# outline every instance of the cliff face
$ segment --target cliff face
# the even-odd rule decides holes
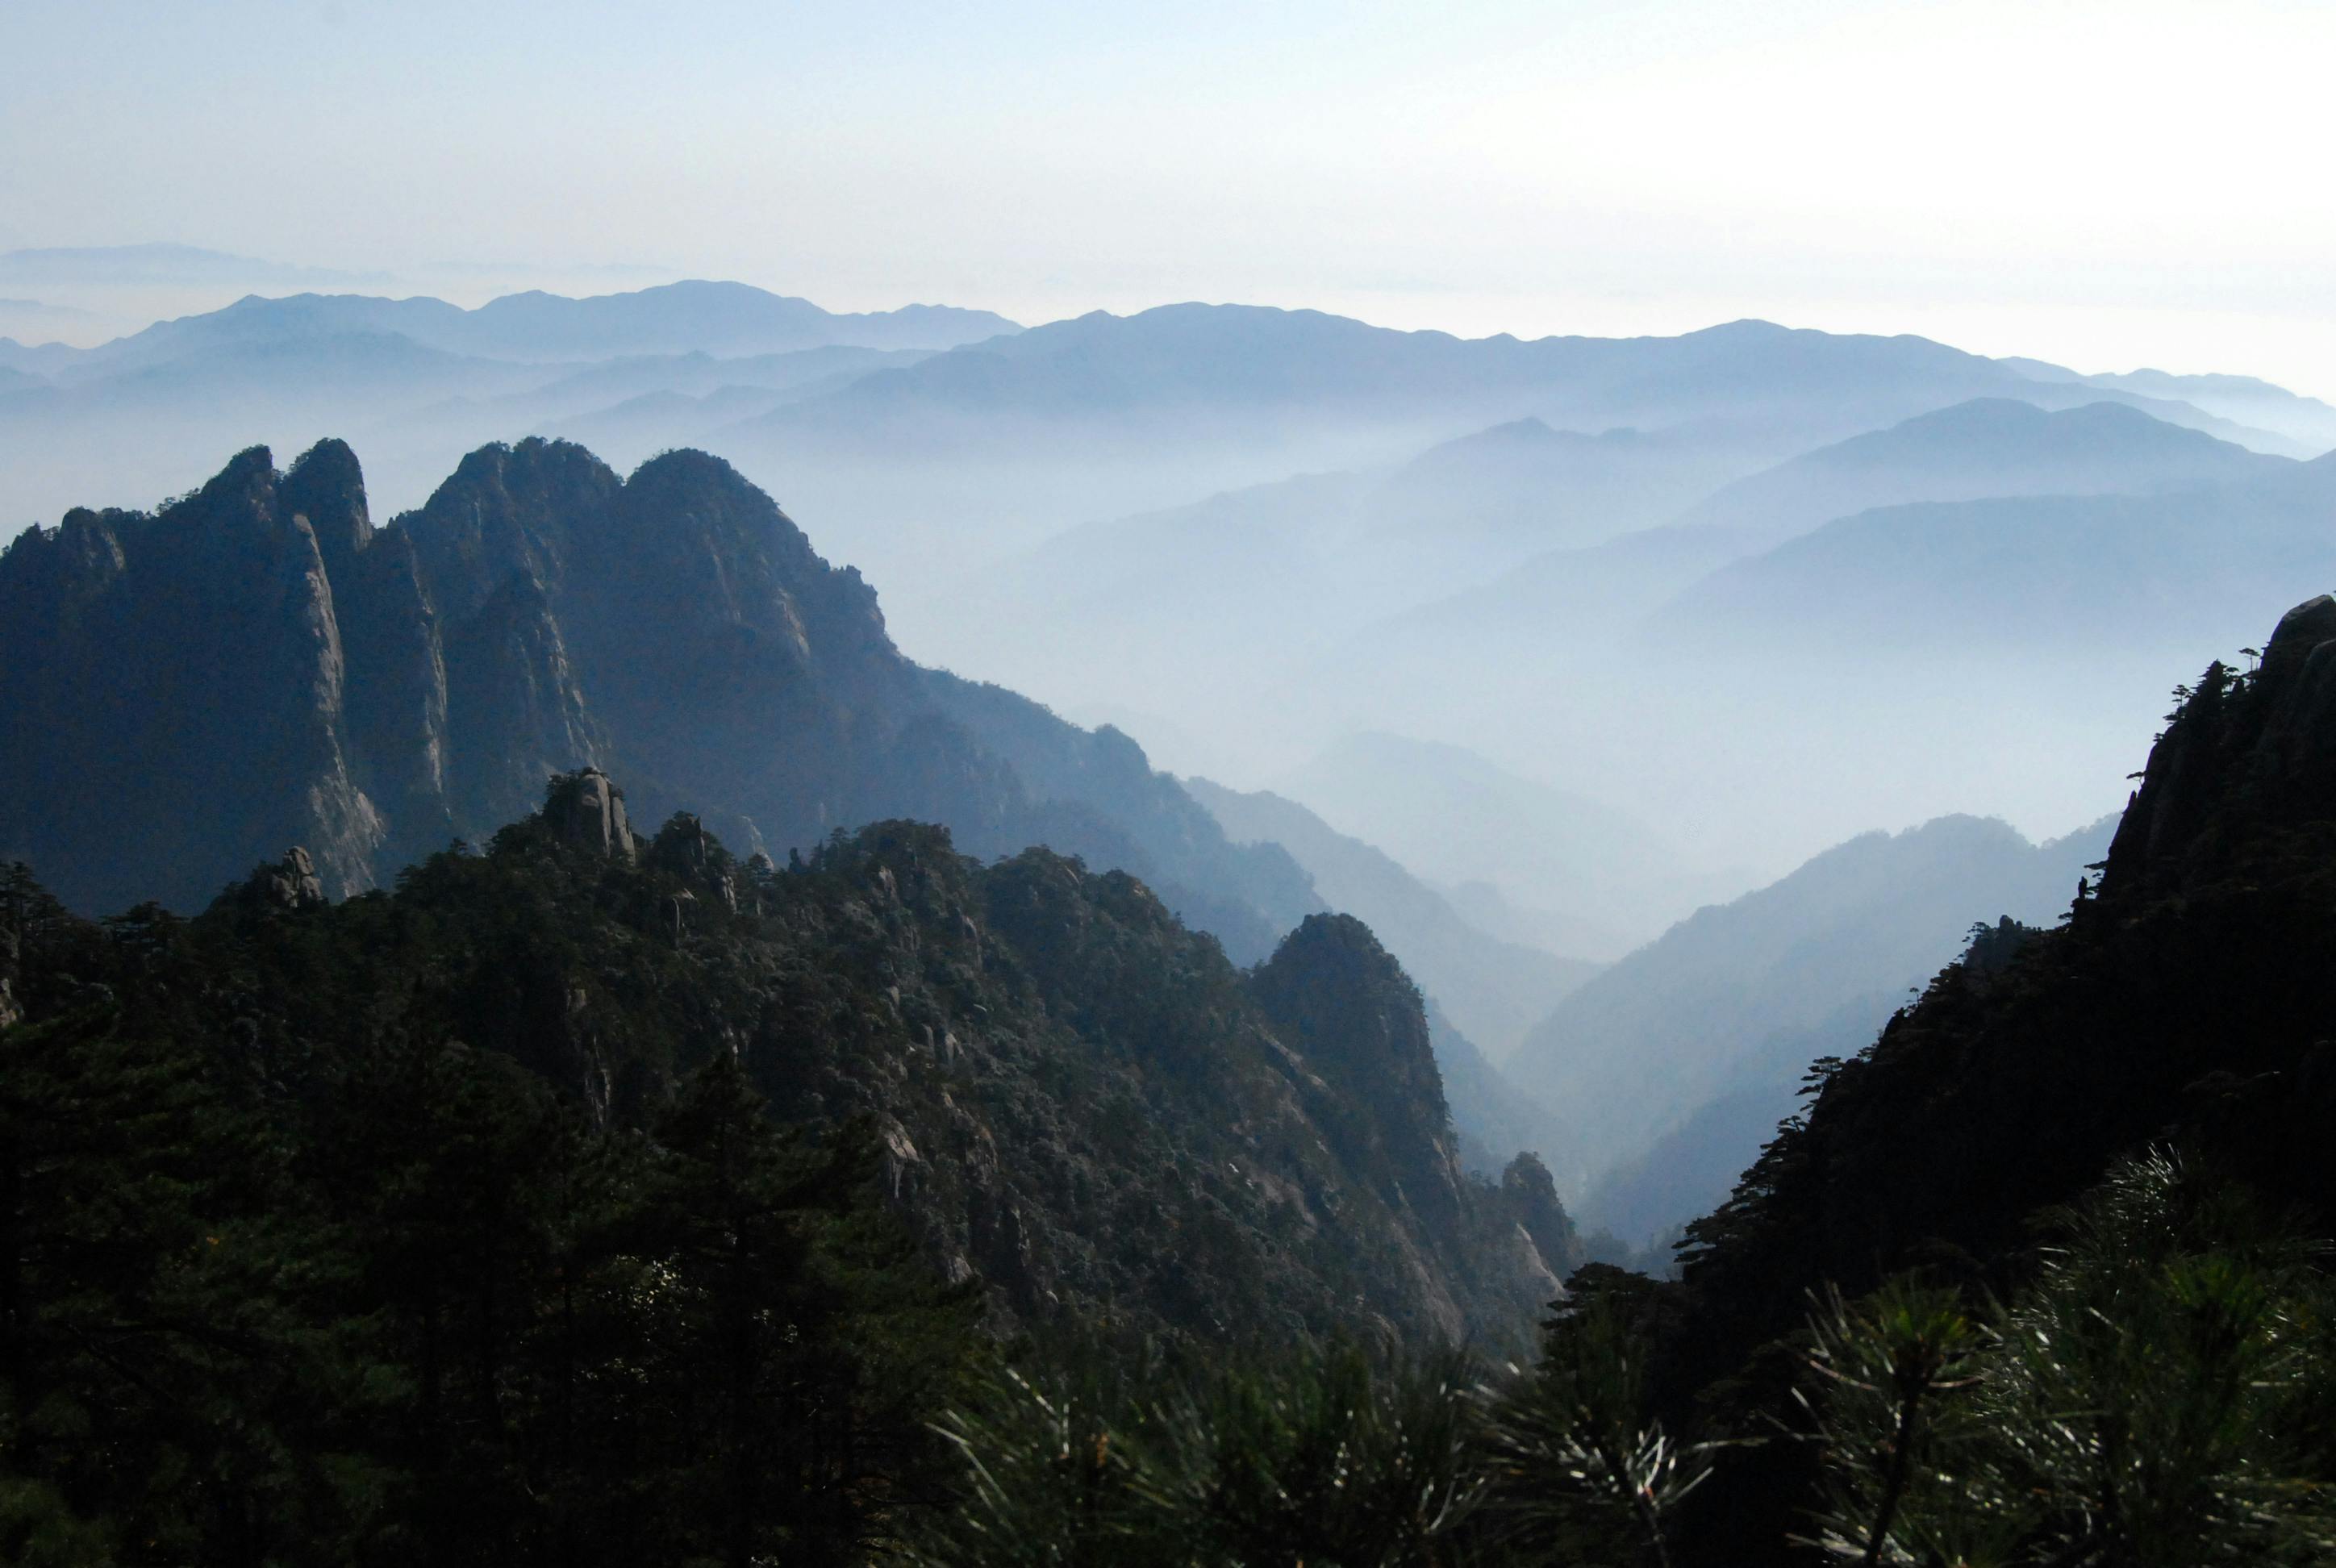
[[[1462,1175],[1441,1077],[1419,992],[1364,924],[1349,915],[1312,915],[1285,940],[1251,982],[1258,998],[1284,1037],[1302,1047],[1310,1060],[1330,1064],[1344,1077],[1376,1086],[1380,1092],[1369,1099],[1339,1105],[1329,1119],[1345,1158],[1355,1167],[1373,1173],[1386,1196],[1415,1206],[1433,1222],[1448,1222],[1457,1216]]]
[[[370,885],[385,827],[353,774],[348,748],[346,651],[319,535],[306,516],[289,508],[264,449],[243,453],[207,485],[155,514],[74,511],[54,531],[27,532],[0,560],[0,840],[12,852],[48,862],[76,900],[112,907],[151,898],[184,907],[208,899],[230,874],[297,842],[310,846],[330,881],[343,891]]]
[[[149,513],[74,511],[57,529],[29,531],[0,556],[0,848],[27,861],[73,906],[118,907],[147,898],[190,909],[251,863],[303,842],[336,897],[367,889],[454,836],[478,837],[532,807],[549,774],[595,765],[618,771],[652,819],[687,803],[732,842],[780,852],[880,816],[946,822],[970,851],[998,855],[1039,841],[1143,874],[1244,958],[1257,958],[1312,901],[1303,873],[1276,851],[1237,849],[1125,739],[1087,735],[1023,699],[914,667],[891,646],[873,591],[852,569],[832,569],[774,503],[715,458],[669,453],[623,480],[579,446],[535,440],[472,453],[422,509],[374,529],[355,454],[327,441],[277,474],[264,448],[244,453],[201,491]]]

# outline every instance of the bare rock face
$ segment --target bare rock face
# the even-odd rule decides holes
[[[328,902],[326,888],[307,849],[295,845],[278,862],[258,868],[245,881],[230,891],[225,897],[253,910],[297,911],[325,907]]]
[[[209,483],[152,513],[75,511],[55,531],[32,530],[0,553],[0,840],[75,903],[112,909],[151,899],[190,909],[287,840],[309,845],[326,889],[340,895],[374,886],[383,824],[351,771],[345,727],[346,660],[326,559],[308,510],[329,519],[336,552],[355,551],[362,521],[348,472],[335,479],[329,453],[297,485],[276,472],[264,447],[238,454]]]
[[[545,818],[565,842],[608,857],[632,862],[638,852],[621,793],[602,771],[590,767],[555,778],[542,811]]]

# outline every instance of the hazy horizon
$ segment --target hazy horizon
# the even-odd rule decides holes
[[[1743,14],[1718,5],[1464,5],[1426,25],[1403,8],[1299,6],[1163,18],[1065,6],[962,7],[910,21],[824,4],[773,13],[725,3],[670,7],[649,26],[610,6],[564,9],[556,23],[509,9],[292,7],[258,0],[167,15],[114,4],[22,6],[0,79],[0,135],[28,151],[0,170],[0,249],[174,242],[326,270],[396,278],[469,305],[508,287],[728,277],[851,311],[921,300],[991,309],[1028,323],[1193,298],[1279,305],[1471,336],[1669,334],[1748,316],[1833,331],[1915,333],[1986,355],[2032,354],[2089,371],[2233,372],[2336,395],[2336,340],[2317,285],[2336,262],[2336,219],[2310,202],[2315,64],[2336,44],[2336,15],[2304,6],[1929,5],[1881,11],[1823,0]],[[679,72],[686,97],[647,91]]]

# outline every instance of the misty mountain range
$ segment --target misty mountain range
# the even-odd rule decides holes
[[[279,475],[263,451],[153,514],[76,510],[0,564],[11,759],[0,847],[36,845],[44,875],[83,907],[200,900],[289,841],[308,844],[336,892],[382,884],[416,854],[523,813],[549,770],[608,765],[650,813],[687,803],[734,843],[781,852],[881,815],[937,820],[984,856],[1038,842],[1139,875],[1244,963],[1314,911],[1358,913],[1423,986],[1456,1122],[1479,1166],[1539,1144],[1591,1218],[1635,1241],[1698,1212],[1750,1157],[1813,1057],[1849,1049],[1972,921],[2049,920],[2086,846],[2060,834],[2107,810],[2120,759],[2201,648],[2234,651],[2270,603],[2336,570],[2336,419],[2323,404],[2244,377],[2098,376],[1905,338],[1847,337],[1744,322],[1675,338],[1467,341],[1294,311],[1191,305],[1033,326],[942,307],[846,316],[739,285],[690,284],[584,299],[514,295],[481,307],[324,294],[248,300],[87,350],[0,345],[0,505],[46,517],[83,501],[149,503],[258,437],[310,454]],[[60,769],[149,781],[103,807],[39,786]],[[229,823],[190,807],[255,772],[281,785]],[[767,495],[819,520],[822,547],[886,585],[886,615],[856,573],[828,568]],[[161,701],[170,723],[107,727],[88,716]],[[1816,895],[1844,865],[1876,867],[1847,906]],[[1677,968],[1734,919],[1760,939]],[[1701,996],[1690,1043],[1659,999]],[[1049,712],[1111,710],[1119,726],[1084,731]]]
[[[1235,849],[1206,814],[1116,732],[1078,732],[1023,698],[912,665],[890,644],[872,592],[852,569],[832,570],[771,502],[715,459],[675,453],[621,479],[580,448],[533,441],[474,453],[423,508],[375,530],[355,455],[344,443],[320,443],[279,474],[265,448],[247,450],[202,488],[154,513],[74,511],[57,530],[28,531],[0,555],[0,850],[35,862],[58,893],[82,908],[144,901],[198,908],[242,868],[300,842],[336,897],[386,884],[399,866],[519,813],[550,774],[604,765],[627,767],[642,810],[664,812],[685,793],[736,842],[784,855],[861,823],[895,815],[947,823],[969,850],[994,854],[1041,842],[1139,873],[1236,954],[1255,959],[1313,903],[1303,874],[1277,849]]]
[[[1569,1181],[1585,1181],[1581,1213],[1633,1241],[1680,1225],[1716,1206],[1795,1105],[1796,1091],[1812,1060],[1855,1054],[1906,998],[1961,951],[1969,927],[2009,920],[2045,927],[2062,918],[2088,867],[2105,856],[2113,819],[2046,844],[2032,844],[2001,822],[1950,816],[1895,834],[1868,833],[1825,852],[1775,884],[1698,912],[1571,992],[1521,1043],[1505,1069],[1543,1104],[1579,1108],[1568,1125]]]

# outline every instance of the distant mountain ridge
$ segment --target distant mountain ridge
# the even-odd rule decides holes
[[[398,299],[355,295],[304,294],[277,298],[249,296],[219,311],[164,322],[75,357],[64,374],[77,380],[235,343],[297,341],[358,334],[394,334],[439,351],[472,357],[531,362],[705,352],[735,355],[795,351],[825,346],[941,349],[1021,330],[1017,324],[991,313],[934,306],[911,306],[886,312],[834,315],[807,301],[737,283],[690,281],[579,299],[538,291],[505,296],[470,310],[427,296]]]
[[[2180,375],[2147,368],[2127,373],[2083,375],[2047,362],[2014,357],[2000,361],[2037,379],[2073,381],[2154,398],[2185,401],[2213,414],[2279,434],[2306,449],[2297,455],[2312,455],[2336,448],[2336,408],[2319,398],[2302,395],[2256,377],[2222,374]]]
[[[2049,924],[2072,898],[2079,877],[2107,849],[2108,823],[2037,846],[2000,821],[1950,816],[1897,833],[1865,833],[1817,856],[1782,880],[1727,904],[1707,907],[1583,984],[1533,1030],[1509,1066],[1519,1081],[1579,1125],[1571,1183],[1591,1177],[1586,1217],[1634,1241],[1691,1219],[1719,1200],[1786,1114],[1810,1060],[1857,1049],[1906,995],[1954,957],[1969,927],[2008,915],[2029,924]],[[1718,1101],[1738,1102],[1694,1138],[1659,1142]]]
[[[1270,792],[1236,792],[1198,777],[1183,784],[1235,842],[1279,843],[1307,871],[1328,907],[1360,917],[1466,1036],[1498,1059],[1510,1055],[1523,1034],[1561,998],[1597,972],[1598,965],[1498,939],[1473,926],[1437,891],[1381,850],[1336,831],[1303,805]]]
[[[268,282],[285,286],[356,285],[384,281],[383,273],[316,268],[240,256],[180,244],[159,243],[124,246],[19,248],[0,253],[0,283],[37,287],[52,284],[112,286],[156,283]]]
[[[1572,926],[1573,937],[1561,950],[1602,961],[1637,946],[1636,933],[1654,934],[1702,901],[1698,881],[1681,867],[1660,830],[1620,808],[1512,774],[1464,747],[1366,730],[1344,736],[1280,782],[1279,792],[1304,803],[1338,829],[1383,848],[1415,873],[1441,885],[1488,881],[1521,907],[1561,912]]]
[[[1726,564],[1648,619],[1642,634],[1647,643],[1704,650],[1763,643],[1806,648],[1867,646],[1883,626],[1898,651],[2000,640],[2005,647],[2179,647],[2222,633],[2232,613],[2300,576],[2326,575],[2336,561],[2328,520],[2336,510],[2336,459],[2302,463],[2266,459],[2267,468],[2241,467],[2235,479],[2140,494],[2037,495],[1893,505],[1840,518],[1768,553]]]
[[[398,866],[525,811],[549,775],[589,765],[622,766],[645,810],[692,799],[734,842],[779,853],[867,821],[905,816],[947,823],[968,851],[998,855],[1037,842],[1140,874],[1248,960],[1316,906],[1305,874],[1278,851],[1232,847],[1208,816],[1124,737],[1077,731],[1027,700],[911,664],[891,644],[872,591],[852,569],[831,569],[774,503],[717,459],[676,452],[622,479],[579,447],[531,441],[474,452],[422,509],[375,530],[355,453],[326,442],[278,474],[264,448],[245,452],[200,491],[153,513],[74,511],[57,529],[28,531],[0,555],[0,848],[29,862],[77,907],[200,906],[241,868],[301,842],[337,895],[383,884]]]
[[[1741,414],[1757,401],[1771,418],[1788,414],[1844,430],[1848,403],[1909,414],[1961,398],[2038,385],[2001,364],[1922,339],[1835,336],[1747,320],[1666,338],[1461,338],[1436,331],[1403,332],[1309,310],[1193,303],[1160,307],[1123,317],[1097,312],[953,352],[917,367],[862,382],[832,404],[787,416],[787,423],[847,423],[895,436],[903,419],[947,411],[987,421],[1044,413],[1103,422],[1192,408],[1220,409],[1230,422],[1253,407],[1312,404],[1405,419],[1430,407],[1476,424],[1519,417],[1521,392],[1539,400],[1529,410],[1552,424],[1669,424]]]
[[[2129,405],[2103,402],[2051,412],[2018,399],[1996,396],[1952,405],[1796,457],[1780,466],[1725,486],[1680,515],[1681,526],[1726,529],[1770,545],[1836,519],[1883,506],[1920,502],[1953,502],[2037,494],[2145,493],[2263,477],[2293,464],[2161,420]]]

